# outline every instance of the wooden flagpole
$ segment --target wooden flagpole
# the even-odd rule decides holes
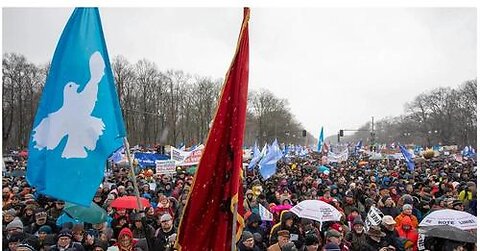
[[[144,212],[144,208],[141,202],[140,197],[139,191],[136,178],[131,155],[130,148],[128,141],[126,137],[124,137],[124,143],[128,161],[129,162],[130,170],[132,177],[135,195],[137,203],[138,211],[141,217],[141,221],[147,242],[148,251],[153,251],[153,245],[150,238],[151,235],[147,232],[149,231],[148,226],[146,222],[146,213]]]

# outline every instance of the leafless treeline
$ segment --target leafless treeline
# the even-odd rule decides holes
[[[159,70],[153,62],[145,59],[139,61],[133,64],[120,55],[112,59],[112,69],[128,133],[129,144],[163,144],[178,145],[182,143],[189,145],[204,142],[208,133],[210,123],[214,115],[218,97],[223,80],[213,80],[208,77],[196,76],[180,71],[170,70],[165,72]],[[22,55],[11,53],[3,54],[3,98],[2,102],[3,118],[3,147],[17,148],[28,146],[28,141],[38,103],[48,70],[48,65],[38,66],[31,63]],[[261,90],[256,92],[249,92],[249,104],[244,144],[251,146],[256,139],[261,144],[266,141],[272,142],[273,138],[278,138],[280,142],[290,142],[303,145],[307,140],[302,136],[303,127],[294,118],[289,110],[287,101],[276,97],[269,90]],[[308,135],[309,144],[315,140],[312,136]]]
[[[405,114],[394,118],[386,118],[375,123],[375,134],[376,142],[386,143],[399,142],[403,144],[415,144],[429,146],[441,143],[443,145],[457,144],[461,146],[469,145],[476,146],[477,142],[477,79],[464,82],[454,89],[441,87],[421,94],[415,97],[415,99],[405,105]],[[344,139],[355,141],[361,138],[370,140],[370,134],[367,132],[358,132],[352,137]],[[366,123],[361,129],[370,130],[370,123]]]

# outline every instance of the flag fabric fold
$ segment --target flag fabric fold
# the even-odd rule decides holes
[[[253,155],[252,159],[249,164],[248,169],[248,170],[252,170],[260,160],[262,157],[260,151],[256,142],[255,143],[253,151]]]
[[[88,207],[102,179],[107,158],[122,145],[125,134],[125,130],[102,28],[99,12],[97,8],[76,8],[65,26],[56,48],[34,121],[29,144],[29,157],[27,167],[27,180],[39,193]]]
[[[404,157],[407,164],[408,169],[409,171],[413,171],[415,168],[415,163],[414,163],[412,154],[402,145],[399,144],[401,152]]]
[[[268,146],[268,150],[266,154],[260,161],[258,165],[259,165],[259,171],[264,180],[266,180],[272,176],[276,171],[278,159],[279,161],[283,156],[282,152],[279,147],[276,138],[275,140],[269,148]]]
[[[248,33],[249,9],[245,7],[243,21],[234,57],[227,73],[213,122],[202,157],[199,164],[178,231],[177,240],[175,245],[178,250],[186,251],[193,250],[230,250],[232,245],[240,238],[244,223],[243,219],[242,172],[243,136],[245,127],[248,89],[249,55],[249,37]],[[236,235],[234,240],[232,235],[234,215],[236,216]],[[238,209],[234,210],[237,202]]]
[[[354,153],[356,156],[362,147],[362,140],[359,140],[355,146]]]
[[[318,142],[317,147],[317,152],[321,152],[324,140],[323,130],[323,126],[322,125],[321,131],[320,133]]]

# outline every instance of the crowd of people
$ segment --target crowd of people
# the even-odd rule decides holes
[[[264,181],[257,168],[245,171],[244,188],[245,227],[237,246],[238,250],[336,250],[369,251],[418,250],[419,234],[419,224],[425,216],[433,211],[446,208],[468,212],[476,216],[476,159],[464,159],[462,163],[445,156],[416,160],[415,170],[409,172],[405,163],[400,160],[370,160],[367,154],[350,156],[346,162],[325,164],[330,169],[326,172],[319,170],[322,160],[319,154],[311,153],[306,156],[283,159],[277,163],[277,173]],[[193,180],[193,175],[180,168],[175,175],[161,175],[147,169],[136,175],[141,196],[149,200],[151,205],[142,212],[125,208],[113,208],[110,203],[120,196],[136,194],[127,168],[112,165],[111,171],[95,194],[93,202],[106,210],[108,216],[105,222],[97,224],[72,221],[63,221],[65,202],[38,194],[21,175],[4,176],[2,181],[3,237],[3,251],[52,250],[86,251],[174,250],[176,234]],[[287,209],[305,200],[319,200],[332,205],[343,214],[340,221],[320,222],[298,217]],[[424,243],[426,250],[476,250],[476,244],[435,239]],[[367,214],[373,205],[384,214],[380,224],[365,228]],[[272,212],[274,217],[272,221],[262,219],[260,215],[260,205]],[[6,167],[10,170],[22,164],[24,160],[20,158]]]

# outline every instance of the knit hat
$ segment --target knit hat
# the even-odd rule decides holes
[[[16,215],[17,214],[15,209],[13,208],[11,208],[9,209],[5,211],[4,210],[4,215],[8,215],[7,214],[15,217]]]
[[[413,204],[413,200],[412,196],[407,194],[407,195],[402,196],[404,204]]]
[[[253,234],[251,232],[247,231],[243,231],[241,238],[241,240],[242,242],[247,240],[251,238],[253,238]]]
[[[360,224],[364,226],[365,225],[363,220],[362,219],[360,215],[358,215],[358,217],[357,215],[353,221],[353,225]]]
[[[69,229],[63,229],[59,232],[58,236],[59,238],[62,237],[67,237],[72,238],[73,236],[72,231]]]
[[[327,239],[331,237],[336,237],[338,238],[342,236],[342,234],[336,230],[332,229],[331,229],[327,231],[326,236]]]
[[[324,250],[329,251],[341,251],[340,247],[337,244],[333,243],[327,243],[323,248]]]
[[[31,245],[27,243],[21,243],[17,246],[17,250],[19,248],[23,248],[28,250],[31,251],[36,251],[36,249]]]
[[[255,233],[254,232],[253,237],[255,241],[256,242],[257,242],[261,243],[263,240],[263,238],[261,234],[259,233]]]
[[[107,250],[108,246],[108,243],[105,242],[98,239],[95,239],[94,243],[93,244],[93,248],[97,248],[98,247],[104,249],[102,250]]]
[[[24,236],[23,234],[18,232],[13,232],[15,233],[12,233],[8,239],[8,242],[18,242],[22,240],[23,240]]]
[[[407,204],[403,205],[403,209],[402,207],[403,211],[410,209],[411,211],[413,208],[411,204]]]
[[[23,226],[24,228],[22,221],[17,217],[15,217],[15,219],[13,221],[8,224],[7,223],[6,229],[7,231],[13,229],[21,229],[23,232]]]
[[[22,240],[18,247],[23,247],[29,250],[33,251],[40,250],[39,242],[37,238],[33,236],[28,236],[23,240]],[[47,244],[45,241],[44,244]],[[18,248],[17,250],[19,250]],[[53,246],[53,243],[52,244]]]
[[[44,225],[40,227],[38,231],[38,233],[42,233],[51,234],[52,232],[52,231],[51,227],[47,225]]]
[[[391,200],[391,196],[390,196],[386,195],[388,196],[383,196],[381,200],[384,205],[386,201],[390,198]]]
[[[166,213],[167,214],[163,214],[160,219],[161,222],[166,221],[172,220],[172,216],[170,214]]]

